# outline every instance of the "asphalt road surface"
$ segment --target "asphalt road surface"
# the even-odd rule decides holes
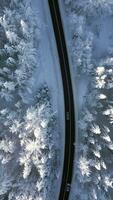
[[[51,16],[54,30],[59,58],[60,65],[61,69],[62,80],[63,84],[64,95],[65,113],[65,141],[64,158],[63,171],[62,180],[59,197],[59,200],[68,200],[70,192],[72,179],[73,171],[74,152],[75,134],[75,120],[74,105],[74,101],[72,85],[71,79],[70,68],[69,63],[67,50],[66,45],[64,32],[61,18],[60,11],[58,3],[58,0],[48,0]]]

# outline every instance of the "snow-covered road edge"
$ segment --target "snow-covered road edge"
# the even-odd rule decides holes
[[[46,32],[45,34],[49,44],[49,49],[47,48],[46,44],[41,44],[46,46],[44,51],[47,52],[48,55],[50,53],[53,60],[52,59],[52,64],[49,68],[49,70],[48,75],[46,70],[45,74],[47,75],[46,77],[46,81],[48,85],[51,90],[53,101],[54,110],[56,111],[57,109],[58,113],[58,120],[60,135],[60,142],[59,147],[60,145],[60,151],[61,155],[59,156],[60,158],[60,164],[59,169],[58,178],[56,182],[56,186],[55,191],[56,189],[56,194],[55,199],[58,199],[58,196],[59,194],[62,176],[63,165],[64,155],[65,135],[65,126],[64,103],[63,90],[61,74],[60,69],[59,60],[57,50],[55,43],[54,32],[53,33],[52,23],[49,10],[48,4],[46,0],[40,1],[38,0],[36,4],[40,7],[40,13],[44,23]],[[47,61],[47,55],[45,57],[45,62],[49,63],[49,61],[48,61],[50,58],[49,56]],[[54,79],[57,84],[57,86],[52,82],[53,80]],[[55,69],[51,69],[52,66]],[[52,73],[53,71],[54,73],[54,74]],[[42,50],[43,52],[43,49]],[[49,50],[49,53],[48,52]]]

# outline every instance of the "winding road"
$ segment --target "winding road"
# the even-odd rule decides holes
[[[72,85],[70,69],[69,63],[68,56],[63,28],[60,11],[59,7],[58,0],[48,0],[50,11],[51,16],[54,30],[59,58],[60,65],[61,69],[62,80],[63,84],[64,95],[65,113],[65,141],[64,158],[63,171],[62,180],[59,197],[59,200],[68,200],[69,198],[71,184],[72,180],[73,170],[74,152],[75,134],[75,120],[74,105],[74,101]]]

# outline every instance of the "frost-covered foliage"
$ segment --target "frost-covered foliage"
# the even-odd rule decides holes
[[[105,0],[106,1],[93,0],[95,1],[85,0],[64,0],[67,17],[68,25],[70,25],[71,45],[70,51],[72,58],[76,81],[76,86],[81,89],[76,95],[76,96],[83,92],[84,88],[80,88],[77,84],[81,84],[82,76],[86,80],[84,84],[87,83],[87,77],[89,78],[88,83],[87,90],[83,99],[83,103],[78,112],[78,119],[79,117],[78,126],[78,140],[76,145],[75,154],[75,164],[74,179],[72,186],[71,195],[70,199],[87,200],[111,200],[113,195],[113,125],[113,78],[113,50],[112,46],[113,38],[110,38],[108,32],[106,33],[105,29],[107,29],[110,20],[113,20],[112,11],[113,13],[113,1]],[[112,26],[109,33],[112,34]],[[80,101],[81,96],[77,97]]]
[[[53,112],[51,102],[51,98],[47,86],[42,86],[38,92],[35,98],[36,103],[32,106],[28,107],[22,115],[23,109],[19,108],[19,110],[10,112],[10,114],[8,110],[4,109],[0,111],[1,128],[0,149],[0,166],[4,169],[0,170],[1,178],[4,181],[1,181],[0,193],[1,197],[5,194],[8,194],[8,200],[19,199],[22,194],[23,200],[28,199],[34,200],[35,199],[50,199],[50,195],[52,197],[50,184],[54,184],[54,181],[57,176],[58,162],[58,147],[56,141],[58,141],[58,136],[56,133],[57,128],[56,113]],[[2,176],[6,176],[6,175],[11,177],[3,177]],[[10,167],[12,169],[10,172]],[[8,175],[6,174],[8,170]],[[16,181],[16,176],[18,178]]]
[[[106,21],[108,16],[112,16],[113,8],[113,1],[111,0],[106,1],[96,0],[92,1],[88,0],[79,0],[81,1],[75,0],[62,0],[65,4],[65,8],[68,22],[70,27],[70,31],[71,37],[72,39],[70,44],[73,64],[77,69],[80,74],[83,73],[87,73],[87,75],[92,72],[92,68],[94,68],[93,61],[94,63],[93,53],[94,55],[94,43],[97,37],[98,41],[100,45],[99,39],[100,40],[102,44],[101,44],[105,49],[104,45],[104,41],[103,37],[101,40],[101,34],[100,36],[99,32],[102,27],[101,22],[105,23],[103,22],[109,23],[110,20]],[[105,36],[106,41],[107,39],[104,32],[102,36],[102,37]],[[111,46],[111,50],[109,46],[109,52],[111,51],[112,54],[112,48]],[[107,25],[105,25],[105,29],[107,29]],[[106,45],[106,51],[108,47]]]
[[[39,53],[40,33],[40,24],[33,14],[32,9],[29,3],[23,0],[10,0],[7,5],[6,1],[3,1],[2,12],[0,8],[0,199],[3,200],[47,200],[54,199],[54,186],[59,162],[58,153],[58,146],[56,141],[58,141],[57,119],[57,115],[52,106],[52,97],[49,89],[46,83],[36,86],[34,92],[32,94],[32,101],[29,101],[29,96],[25,96],[25,92],[30,90],[29,86],[37,68],[41,67],[40,65],[38,51]],[[51,184],[53,187],[51,190]]]
[[[5,88],[10,87],[10,91],[15,90],[15,87],[20,88],[27,83],[28,78],[30,77],[32,73],[34,68],[37,66],[36,56],[36,49],[34,45],[34,41],[35,33],[36,31],[40,31],[40,27],[36,27],[36,22],[31,9],[29,5],[24,5],[23,1],[19,1],[18,4],[12,2],[10,5],[11,8],[4,8],[4,13],[0,18],[0,22],[2,31],[4,32],[4,44],[0,46],[1,50],[0,51],[2,74],[8,73],[8,79],[10,79],[6,82],[8,86],[6,86],[3,90],[5,94]],[[37,44],[38,46],[38,42],[39,38],[37,38]],[[10,80],[11,82],[8,81]],[[3,83],[4,85],[4,80]],[[12,87],[9,86],[11,85]]]
[[[94,11],[96,14],[100,14],[99,15],[104,12],[108,12],[112,13],[113,1],[111,0],[78,0],[80,1],[74,0],[64,0],[66,6],[69,7],[71,8],[69,9],[75,9],[77,12],[82,13],[82,12],[87,15],[91,15]]]
[[[79,124],[79,128],[81,132],[81,144],[79,148],[79,154],[81,155],[78,162],[78,171],[76,174],[76,178],[81,186],[82,184],[81,190],[78,191],[76,195],[82,200],[81,193],[87,193],[87,199],[98,199],[103,200],[102,194],[104,194],[105,199],[110,199],[113,191],[113,174],[112,170],[113,166],[113,143],[112,130],[113,130],[111,125],[113,121],[113,109],[112,105],[113,101],[112,102],[113,80],[113,71],[112,67],[106,68],[103,66],[98,66],[95,71],[96,76],[95,76],[90,89],[87,100],[85,104],[85,108],[83,109],[81,119]],[[104,84],[97,83],[97,80],[102,78],[102,76],[104,80]],[[92,105],[92,101],[94,101],[93,103]]]
[[[77,69],[79,73],[90,72],[92,68],[93,67],[91,62],[92,52],[93,34],[91,31],[87,32],[87,34],[84,28],[85,24],[86,24],[86,20],[84,16],[82,15],[77,15],[79,14],[75,12],[75,10],[71,12],[68,11],[67,14],[70,26],[72,40],[71,45],[71,49],[72,57],[74,65],[76,65]]]

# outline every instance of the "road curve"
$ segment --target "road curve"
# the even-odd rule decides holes
[[[70,186],[72,181],[73,169],[74,153],[75,133],[75,121],[74,104],[74,100],[72,86],[70,71],[68,56],[65,39],[62,22],[60,12],[58,1],[59,0],[48,0],[50,11],[51,16],[53,25],[54,31],[57,47],[58,52],[62,78],[64,94],[65,114],[65,142],[64,157],[63,172],[61,185],[59,197],[59,200],[68,200],[70,191]]]

